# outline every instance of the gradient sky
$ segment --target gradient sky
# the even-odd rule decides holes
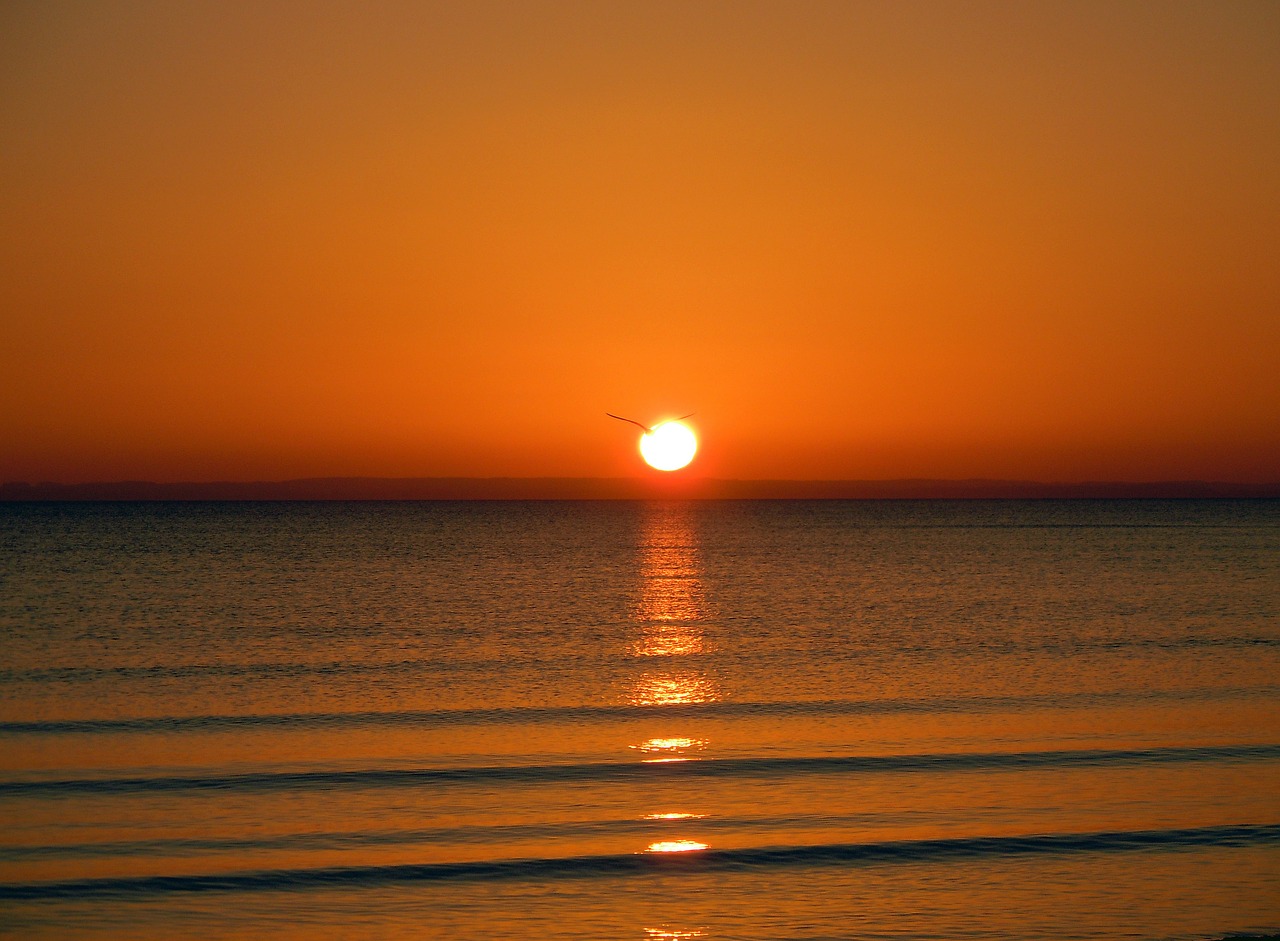
[[[692,411],[704,448],[691,472],[725,478],[1005,477],[1046,480],[1203,478],[1254,482],[1280,479],[1280,3],[663,3],[350,3],[7,3],[0,11],[0,480],[239,480],[338,475],[617,476],[639,472],[634,435],[604,411],[650,420]]]

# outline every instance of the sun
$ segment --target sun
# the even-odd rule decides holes
[[[639,447],[644,460],[653,468],[664,471],[673,471],[685,467],[692,461],[697,449],[697,440],[691,429],[679,420],[660,423],[641,437]]]

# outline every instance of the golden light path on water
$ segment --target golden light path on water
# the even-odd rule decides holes
[[[640,634],[630,647],[632,657],[670,661],[670,665],[646,668],[636,681],[627,700],[633,705],[654,706],[700,704],[721,699],[716,683],[704,671],[680,664],[681,659],[709,652],[705,628],[710,612],[703,585],[697,534],[685,506],[653,506],[642,521],[639,544],[639,591],[632,618],[640,626]]]
[[[643,665],[626,697],[628,704],[656,708],[714,702],[722,698],[716,682],[695,664],[687,662],[710,649],[705,630],[710,608],[705,597],[697,534],[687,507],[652,507],[640,527],[638,596],[632,614],[640,633],[627,652]],[[643,754],[645,763],[697,761],[696,753],[708,748],[708,739],[673,731],[632,744],[628,747]],[[650,842],[642,852],[653,854],[693,853],[710,848],[708,843],[679,832]],[[645,820],[676,825],[705,818],[703,813],[664,810],[643,815]],[[701,938],[702,931],[689,932],[672,929],[646,929],[653,938]]]

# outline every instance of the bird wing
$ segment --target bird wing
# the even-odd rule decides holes
[[[611,413],[606,413],[607,416],[615,419],[633,424],[642,429],[647,434],[652,432],[652,429],[635,420],[615,415]]]

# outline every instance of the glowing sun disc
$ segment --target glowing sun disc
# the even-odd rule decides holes
[[[697,449],[697,441],[692,431],[680,421],[671,421],[660,424],[640,438],[640,451],[645,461],[657,470],[668,471],[677,470],[686,466],[691,462]]]

